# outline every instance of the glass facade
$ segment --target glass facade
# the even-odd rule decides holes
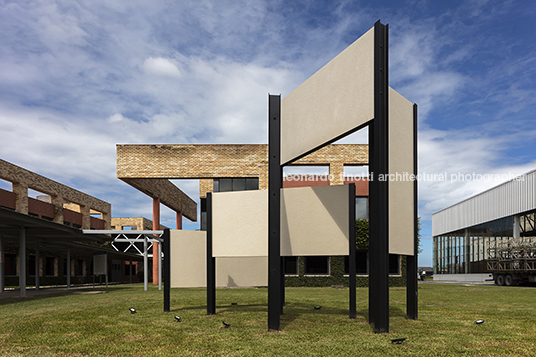
[[[447,234],[434,237],[434,274],[457,274],[488,273],[487,262],[490,258],[490,252],[498,245],[509,240],[513,239],[513,234],[514,220],[513,215],[485,223]]]

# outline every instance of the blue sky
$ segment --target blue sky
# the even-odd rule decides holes
[[[0,1],[0,122],[3,134],[0,143],[0,158],[110,202],[115,216],[152,216],[151,199],[115,178],[115,144],[155,143],[266,143],[267,93],[287,94],[380,20],[390,26],[390,86],[419,106],[419,172],[429,174],[520,174],[536,167],[536,129],[533,124],[536,111],[536,44],[533,33],[536,20],[536,4],[531,1],[205,1],[17,1]],[[420,265],[431,265],[431,214],[503,181],[499,180],[455,182],[435,180],[419,183],[419,213],[423,221],[423,248]],[[174,182],[193,198],[198,197],[197,181]],[[174,213],[163,207],[163,224],[174,226]],[[361,131],[344,142],[364,143],[367,135]],[[195,229],[197,224],[185,224],[187,229]]]

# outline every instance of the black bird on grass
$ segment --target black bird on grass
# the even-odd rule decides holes
[[[314,306],[314,309],[318,309],[317,310],[321,309],[321,306]]]
[[[131,307],[130,309],[129,307],[129,310],[131,313],[132,314],[136,313],[136,310],[135,309]]]
[[[226,328],[227,328],[231,326],[230,323],[228,323],[224,321],[222,321],[222,322],[225,327]]]
[[[394,339],[391,339],[391,343],[400,344],[406,340],[406,338],[398,338]]]
[[[180,317],[176,315],[174,317],[176,321],[177,322],[181,322],[181,317]]]

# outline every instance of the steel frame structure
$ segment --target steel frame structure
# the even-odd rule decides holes
[[[163,236],[165,232],[164,230],[83,230],[83,234],[102,234],[111,235],[113,238],[110,245],[118,252],[121,250],[115,246],[114,243],[129,243],[128,247],[121,252],[125,253],[133,247],[138,253],[144,257],[144,290],[148,291],[148,260],[149,256],[148,251],[152,248],[154,243],[162,243],[164,242]],[[159,279],[158,286],[160,291],[162,288],[162,264],[159,264]],[[158,244],[158,255],[162,260],[162,245]],[[135,243],[143,243],[143,247],[141,250]],[[154,256],[154,253],[150,256]]]

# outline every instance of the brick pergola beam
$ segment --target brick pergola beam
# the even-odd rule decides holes
[[[154,199],[159,198],[161,203],[176,212],[182,212],[183,216],[194,222],[197,221],[197,203],[188,196],[167,179],[155,179],[133,178],[118,177],[123,181]]]

